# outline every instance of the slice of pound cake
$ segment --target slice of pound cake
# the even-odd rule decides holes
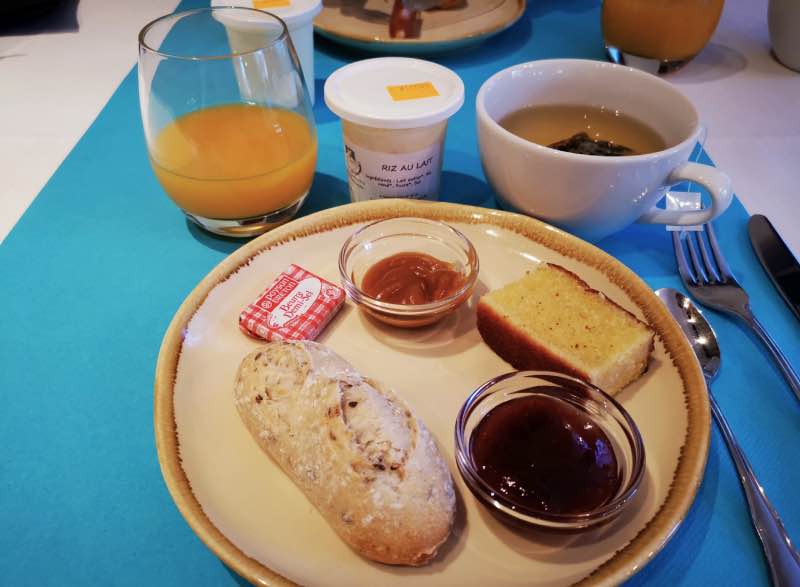
[[[588,381],[610,394],[616,393],[645,372],[654,344],[654,334],[651,328],[598,291],[591,288],[575,274],[558,265],[544,263],[518,280],[483,296],[478,304],[477,317],[478,330],[486,343],[502,358],[519,370],[554,370],[564,372]]]

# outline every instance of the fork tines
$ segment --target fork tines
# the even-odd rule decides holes
[[[716,235],[711,224],[707,223],[702,226],[702,230],[683,230],[673,232],[672,238],[680,274],[685,283],[695,285],[736,282],[735,278],[722,253],[717,241]],[[688,258],[684,250],[688,248]]]

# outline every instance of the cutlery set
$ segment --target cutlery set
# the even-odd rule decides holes
[[[736,279],[724,257],[720,248],[712,224],[705,224],[701,231],[685,231],[673,232],[673,243],[679,271],[682,280],[689,293],[703,305],[738,318],[754,332],[767,349],[796,397],[800,402],[800,379],[781,350],[756,317],[750,308],[748,295]]]
[[[731,455],[746,497],[752,521],[763,547],[773,584],[777,586],[800,586],[800,554],[792,544],[777,512],[768,499],[709,387],[721,368],[721,354],[716,335],[710,324],[689,298],[670,288],[661,288],[656,293],[681,328],[697,358],[706,382],[712,414]],[[722,252],[712,226],[709,222],[699,230],[673,231],[672,238],[679,274],[684,285],[693,298],[705,306],[737,318],[749,327],[769,352],[796,398],[800,401],[800,380],[785,355],[755,316],[749,304],[749,296],[735,277]],[[749,221],[749,233],[753,247],[763,267],[789,307],[800,320],[800,266],[765,216],[755,215]]]

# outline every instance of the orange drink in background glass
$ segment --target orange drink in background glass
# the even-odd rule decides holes
[[[294,50],[283,22],[271,14],[243,8],[215,8],[189,11],[160,18],[146,26],[140,35],[139,77],[141,110],[150,161],[160,185],[191,221],[216,234],[247,237],[259,234],[292,218],[308,194],[314,175],[317,152],[316,132],[306,89]]]
[[[608,56],[613,61],[660,73],[672,71],[682,66],[699,53],[711,38],[721,15],[724,0],[604,0],[602,8],[602,28]]]

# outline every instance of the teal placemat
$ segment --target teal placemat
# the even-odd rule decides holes
[[[0,423],[0,584],[9,585],[244,585],[196,538],[173,505],[159,472],[152,427],[152,385],[157,352],[169,319],[197,282],[240,243],[207,235],[188,224],[162,192],[148,165],[139,114],[135,71],[126,77],[112,99],[0,248],[0,389],[3,395]],[[523,19],[508,31],[474,49],[435,58],[461,74],[468,94],[463,108],[451,121],[446,144],[443,185],[446,200],[492,207],[496,204],[480,168],[475,133],[474,99],[480,84],[494,72],[513,63],[548,57],[602,58],[597,0],[532,1]],[[800,463],[793,449],[797,441],[800,410],[776,371],[754,340],[728,318],[709,312],[722,341],[724,368],[715,386],[719,400],[791,534],[800,537],[800,501],[794,497],[800,482]],[[630,582],[634,585],[767,585],[767,572],[730,459],[715,432],[712,439],[706,477],[692,511],[663,552]],[[716,225],[729,261],[753,297],[753,307],[797,367],[800,350],[799,325],[763,276],[745,236],[746,211],[736,202]],[[347,202],[340,123],[323,105],[322,80],[343,63],[368,56],[317,39],[316,117],[319,135],[319,169],[303,214]],[[662,228],[636,225],[599,243],[655,287],[679,287],[670,240]]]

